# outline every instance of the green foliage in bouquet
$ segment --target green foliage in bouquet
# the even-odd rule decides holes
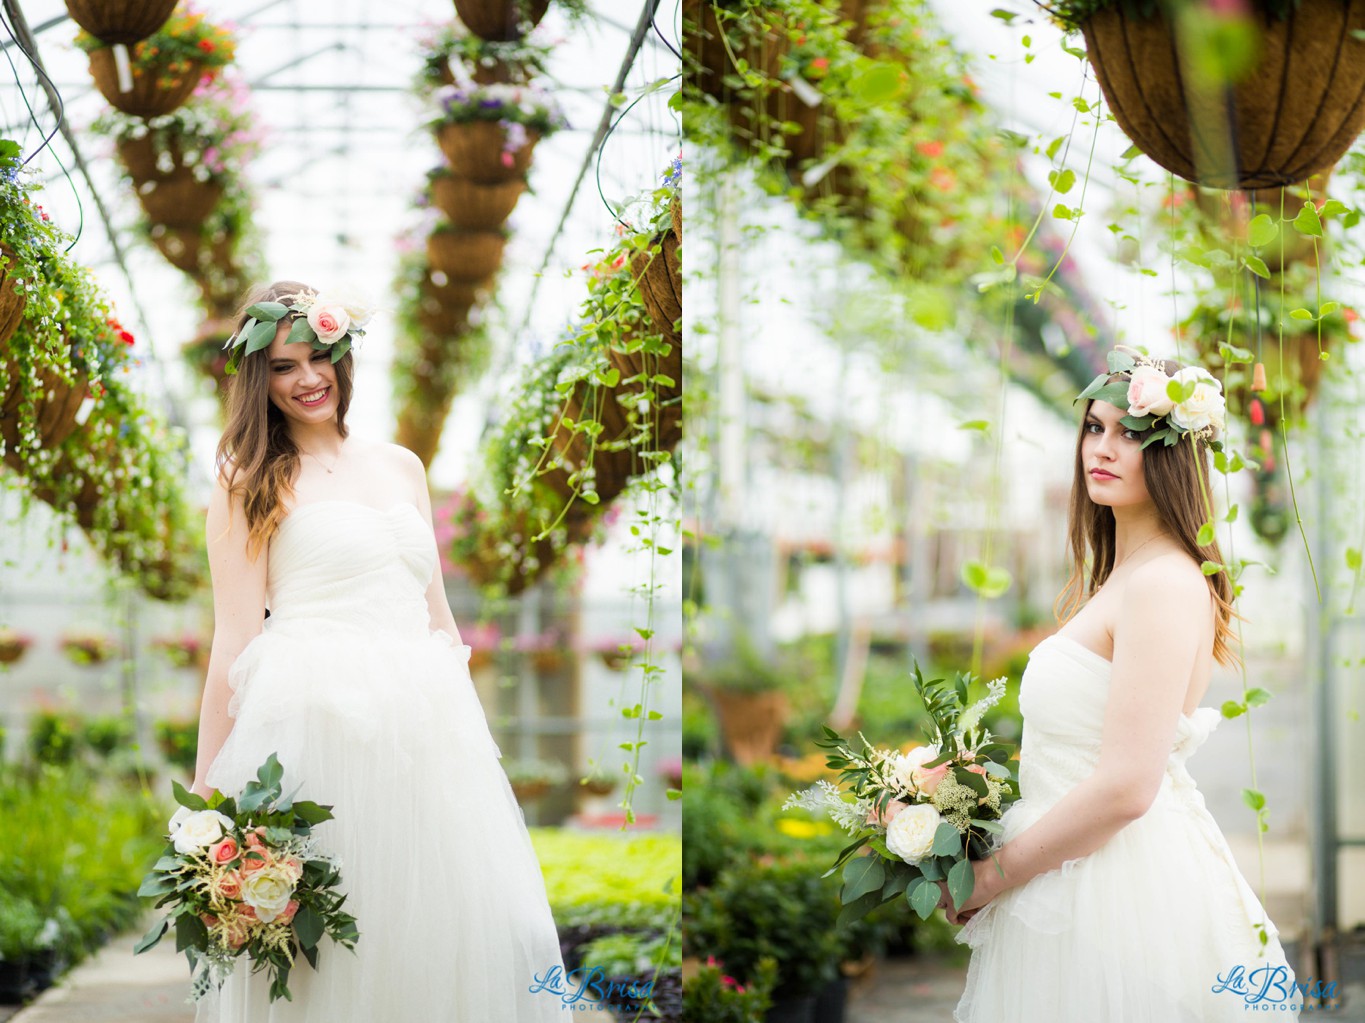
[[[176,802],[192,812],[179,829],[196,828],[195,815],[208,815],[206,830],[185,841],[176,831],[137,893],[158,900],[155,907],[172,906],[167,916],[146,933],[133,950],[138,954],[154,946],[174,923],[177,951],[184,951],[191,968],[195,1000],[228,977],[238,956],[245,953],[253,962],[253,971],[271,971],[270,1000],[291,999],[287,978],[299,952],[317,970],[319,943],[324,934],[351,950],[360,937],[355,918],[341,909],[347,897],[336,890],[341,880],[339,868],[326,856],[315,852],[310,841],[313,827],[332,818],[331,807],[308,801],[291,801],[282,791],[283,768],[273,753],[236,799],[216,791],[208,801],[173,781]],[[249,892],[255,880],[271,872],[271,905],[258,904],[264,885]],[[222,851],[231,842],[231,856]]]
[[[1012,746],[992,741],[991,732],[979,723],[982,715],[1004,696],[1005,679],[993,681],[985,698],[968,705],[968,688],[975,677],[967,673],[926,681],[917,664],[910,678],[931,720],[931,744],[905,754],[873,747],[860,735],[857,747],[828,727],[819,746],[828,750],[827,764],[848,787],[846,791],[826,781],[791,797],[784,806],[824,812],[854,839],[839,855],[825,876],[841,871],[841,924],[858,919],[879,906],[903,898],[922,920],[931,916],[940,898],[939,882],[945,882],[956,907],[961,907],[972,893],[975,877],[971,861],[992,854],[991,837],[1002,833],[1001,817],[1018,796],[1018,773],[1010,766]],[[857,855],[867,847],[874,855]]]

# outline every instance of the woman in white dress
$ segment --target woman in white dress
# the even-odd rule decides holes
[[[1216,542],[1198,543],[1200,525],[1212,519],[1208,443],[1223,424],[1221,385],[1201,369],[1181,369],[1174,363],[1121,356],[1086,390],[1069,516],[1071,578],[1058,603],[1062,629],[1033,650],[1021,684],[1020,800],[1007,812],[995,857],[975,863],[975,891],[958,912],[943,898],[951,923],[966,923],[956,939],[973,950],[964,994],[953,1016],[960,1023],[1198,1023],[1245,1018],[1247,1011],[1273,1010],[1278,1018],[1297,1018],[1301,1001],[1274,927],[1240,870],[1184,763],[1221,720],[1218,710],[1202,706],[1214,661],[1232,662],[1232,589],[1226,573],[1203,575],[1201,563],[1223,561]],[[1171,379],[1196,383],[1195,392],[1177,405],[1165,390]],[[1144,439],[1169,429],[1175,441],[1156,440],[1144,449]]]
[[[434,1023],[516,1023],[560,1018],[559,998],[533,988],[563,964],[539,866],[468,672],[468,654],[444,594],[423,465],[402,446],[352,437],[345,421],[353,385],[352,341],[362,330],[367,314],[285,280],[249,295],[232,348],[234,379],[206,524],[216,623],[201,713],[194,793],[237,792],[271,753],[279,754],[285,793],[333,806],[335,817],[314,832],[323,850],[339,857],[348,909],[361,932],[354,952],[323,939],[317,972],[298,962],[288,978],[293,1000],[269,1002],[267,973],[251,974],[243,959],[222,988],[199,1001],[198,1023],[371,1023],[394,1020]]]

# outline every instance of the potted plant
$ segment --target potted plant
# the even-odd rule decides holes
[[[10,271],[15,262],[15,251],[6,243],[0,243],[0,344],[7,342],[17,328],[22,319],[26,298],[20,279]]]
[[[165,23],[176,6],[177,0],[142,0],[132,3],[121,0],[64,0],[72,20],[84,31],[110,46],[136,43],[156,33]]]
[[[663,758],[658,764],[657,769],[660,776],[670,788],[681,790],[683,778],[681,757],[674,757]]]
[[[617,778],[603,770],[602,765],[598,765],[579,779],[580,786],[589,794],[595,796],[607,796],[616,788]]]
[[[119,653],[118,645],[114,638],[105,630],[87,627],[79,627],[66,630],[59,636],[59,645],[71,662],[80,665],[97,665],[105,662]]]
[[[1083,32],[1087,53],[1110,110],[1127,136],[1156,163],[1185,179],[1221,188],[1250,189],[1292,185],[1336,164],[1365,126],[1365,82],[1352,72],[1365,52],[1365,42],[1353,34],[1365,26],[1353,9],[1337,0],[1256,0],[1232,13],[1192,9],[1173,24],[1160,4],[1134,4],[1112,0],[1062,0],[1051,9],[1066,30]],[[1204,74],[1193,74],[1181,63],[1188,52],[1212,56],[1212,48],[1231,38],[1244,40],[1220,61],[1206,59]]]
[[[739,862],[724,869],[713,887],[692,893],[685,900],[691,911],[684,933],[688,953],[698,956],[715,956],[741,983],[757,976],[760,959],[770,955],[778,967],[777,998],[765,1018],[770,1023],[811,1022],[818,995],[837,979],[841,944],[836,932],[837,892],[820,877],[820,868],[804,861],[780,862]]]
[[[30,959],[44,924],[43,916],[34,903],[7,886],[0,886],[0,1004],[20,1004],[37,991],[36,980],[31,976]]]
[[[83,730],[81,719],[77,715],[49,710],[39,710],[30,715],[28,727],[28,743],[30,755],[38,763],[57,765],[70,764],[80,755]]]
[[[153,727],[157,744],[169,764],[188,774],[193,774],[197,760],[197,746],[199,726],[197,718],[189,719],[163,719],[156,721]]]
[[[204,666],[209,652],[201,636],[191,631],[186,631],[177,635],[155,637],[150,644],[163,655],[176,668],[186,668],[194,666]]]
[[[498,231],[510,215],[526,186],[525,180],[515,178],[493,183],[480,183],[458,176],[444,166],[429,172],[428,181],[431,203],[438,208],[453,228],[466,231]]]
[[[549,8],[549,0],[455,0],[455,7],[461,21],[476,35],[488,40],[516,40],[527,34],[539,23]]]
[[[711,700],[719,721],[726,746],[735,762],[745,766],[767,760],[776,749],[790,710],[786,691],[786,676],[767,660],[759,656],[749,643],[741,640],[732,654],[719,659],[704,671],[693,675],[696,684]]]
[[[461,230],[446,222],[440,222],[432,231],[427,240],[427,257],[432,270],[443,274],[452,282],[481,282],[496,274],[502,263],[502,257],[507,238],[504,231]]]
[[[631,661],[645,649],[644,641],[636,634],[623,637],[605,637],[594,641],[591,647],[605,666],[614,671],[624,671],[630,665]]]
[[[131,83],[120,81],[113,48],[92,35],[83,31],[77,35],[76,44],[89,55],[91,73],[99,90],[110,104],[125,113],[148,118],[170,113],[187,100],[205,75],[211,75],[234,59],[236,42],[230,31],[206,21],[202,13],[186,2],[151,36],[129,48]]]
[[[565,126],[567,122],[552,95],[536,87],[498,84],[484,86],[455,84],[438,88],[433,95],[434,111],[427,121],[454,173],[469,181],[488,184],[524,179],[529,169],[533,150],[539,139]]]
[[[13,629],[9,627],[0,627],[0,663],[11,664],[21,659],[34,640],[31,634]]]
[[[528,635],[519,635],[513,639],[513,648],[530,659],[536,670],[544,672],[552,672],[564,668],[567,658],[567,647],[565,639],[556,631],[548,631],[543,633]]]
[[[103,758],[108,759],[121,749],[129,746],[133,740],[134,734],[131,723],[123,716],[107,716],[87,719],[83,724],[81,743]]]
[[[549,761],[531,758],[503,760],[503,767],[514,792],[519,802],[530,802],[543,796],[553,788],[564,783],[567,778],[567,771],[563,764],[556,761]]]
[[[482,84],[525,84],[536,75],[544,71],[550,48],[548,44],[533,35],[506,41],[486,39],[469,31],[461,21],[455,19],[435,26],[419,43],[424,62],[420,80],[422,88],[432,89],[462,80]]]
[[[705,962],[698,964],[683,985],[683,1019],[719,1023],[763,1023],[772,1004],[772,992],[777,982],[777,962],[772,956],[765,956],[760,959],[747,983],[741,983],[728,973],[726,965],[714,956],[708,956]]]

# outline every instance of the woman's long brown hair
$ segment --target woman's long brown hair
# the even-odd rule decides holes
[[[293,496],[293,483],[300,465],[300,453],[290,434],[285,417],[269,398],[269,348],[242,357],[229,390],[226,412],[226,426],[216,449],[215,470],[228,488],[230,512],[233,497],[241,495],[248,525],[247,556],[253,560],[274,535],[285,515],[284,498]],[[236,316],[236,331],[240,331],[249,318],[245,310],[258,302],[278,300],[301,291],[314,290],[296,281],[279,281],[265,286],[257,286],[248,293]],[[349,433],[344,419],[351,399],[353,382],[353,354],[349,351],[334,364],[337,383],[337,429],[344,439]]]
[[[1206,561],[1224,563],[1216,537],[1207,546],[1197,544],[1198,533],[1212,507],[1209,449],[1206,441],[1184,436],[1171,447],[1157,441],[1143,451],[1143,470],[1147,488],[1160,520],[1184,551],[1199,565]],[[1075,450],[1074,473],[1068,519],[1070,576],[1053,609],[1060,624],[1070,620],[1107,580],[1113,570],[1115,554],[1115,519],[1111,508],[1091,501],[1085,484],[1082,445],[1092,399],[1085,403]],[[1234,615],[1232,585],[1226,570],[1204,577],[1217,604],[1213,655],[1221,665],[1237,660],[1231,646],[1231,620]],[[1162,367],[1169,376],[1182,367],[1167,359]],[[1127,373],[1110,376],[1110,380],[1127,380]]]

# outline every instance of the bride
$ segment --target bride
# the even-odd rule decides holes
[[[1008,811],[996,856],[975,863],[975,891],[956,913],[945,893],[940,903],[953,923],[966,923],[956,939],[973,950],[964,993],[953,1017],[958,1021],[1168,1023],[1243,1019],[1247,1011],[1274,1010],[1278,1018],[1298,1018],[1299,996],[1274,925],[1249,887],[1184,763],[1221,720],[1218,710],[1202,706],[1214,661],[1232,662],[1232,588],[1226,573],[1202,574],[1201,563],[1223,563],[1216,542],[1198,543],[1199,527],[1212,518],[1207,444],[1224,422],[1222,386],[1205,371],[1116,352],[1106,373],[1087,386],[1069,514],[1071,578],[1059,601],[1062,629],[1033,650],[1021,686],[1020,800]],[[1172,378],[1195,389],[1178,405],[1166,391]]]
[[[194,793],[237,792],[272,752],[284,767],[284,791],[334,807],[334,817],[314,833],[323,851],[337,856],[360,938],[353,952],[324,941],[316,972],[301,962],[290,975],[292,1001],[269,1002],[267,974],[252,974],[244,958],[222,988],[199,1001],[197,1022],[252,1023],[419,1021],[425,1023],[516,1023],[559,1018],[558,998],[531,990],[538,978],[563,965],[540,869],[468,672],[469,647],[463,644],[442,586],[424,466],[402,446],[353,438],[345,422],[354,379],[351,343],[369,318],[363,310],[330,301],[298,282],[282,281],[248,295],[232,345],[229,372],[235,373],[206,524],[216,623],[201,712]]]

